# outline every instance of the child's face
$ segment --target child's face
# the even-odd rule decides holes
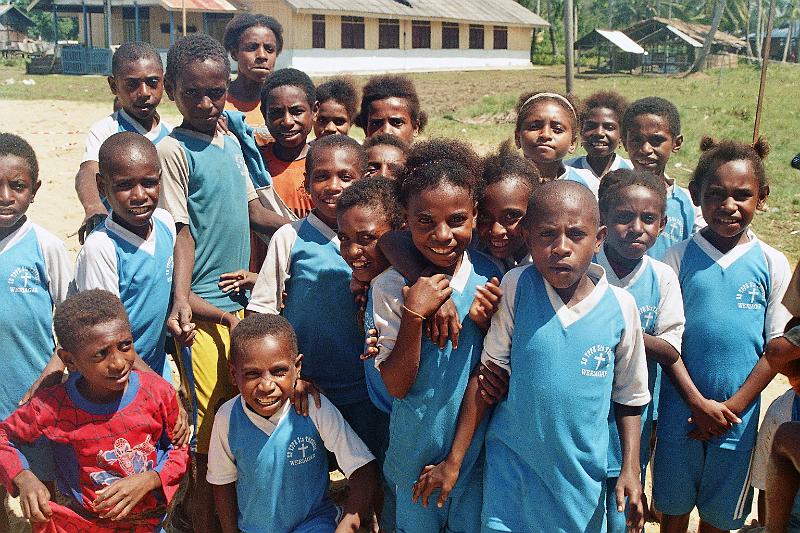
[[[403,139],[406,143],[411,144],[419,129],[418,123],[412,119],[409,102],[405,98],[391,97],[371,102],[369,106],[367,121],[366,137],[370,137],[376,134],[383,133],[391,134]]]
[[[79,389],[89,400],[99,403],[108,403],[120,397],[126,389],[136,355],[130,327],[124,319],[121,318],[87,328],[80,347],[73,352],[60,348],[59,355],[69,370],[80,374],[82,379],[78,384]]]
[[[33,179],[30,168],[25,160],[15,155],[2,155],[0,159],[0,235],[5,236],[4,229],[14,228],[22,218],[33,201],[36,193],[41,185],[41,181]]]
[[[634,167],[638,170],[646,170],[658,176],[663,177],[667,163],[671,155],[679,150],[683,141],[682,135],[673,136],[666,118],[653,114],[643,114],[633,118],[630,126],[627,130],[624,145]]]
[[[631,185],[618,192],[618,200],[608,211],[602,215],[603,222],[608,229],[605,241],[606,249],[610,248],[622,258],[630,260],[637,260],[644,256],[648,249],[653,246],[667,221],[663,211],[663,205],[658,196],[651,190],[645,187],[637,185]]]
[[[253,26],[248,28],[241,34],[237,50],[230,53],[238,67],[238,75],[260,85],[264,83],[274,68],[277,57],[277,40],[271,29],[263,26]]]
[[[701,207],[703,216],[712,232],[722,238],[731,238],[742,234],[753,219],[757,209],[763,207],[769,192],[769,187],[759,188],[758,179],[749,160],[736,160],[727,162],[717,168],[713,175],[708,176],[699,190],[693,182],[689,184],[693,202]]]
[[[127,229],[141,236],[146,235],[149,229],[150,220],[157,205],[160,191],[161,171],[158,159],[149,157],[138,152],[125,154],[111,165],[112,170],[108,176],[97,175],[97,185],[101,194],[106,195],[113,211],[115,220]]]
[[[605,157],[614,153],[618,145],[620,138],[619,118],[614,110],[603,107],[598,107],[590,109],[582,125],[581,134],[582,145],[586,151],[589,157]]]
[[[322,150],[314,157],[312,173],[305,178],[305,187],[309,194],[315,207],[314,212],[321,220],[331,227],[336,227],[336,202],[344,190],[351,185],[353,181],[361,177],[358,155],[349,149],[333,148],[326,150]]]
[[[430,263],[446,273],[453,273],[459,265],[463,254],[470,243],[477,213],[476,205],[467,189],[445,182],[433,187],[427,188],[409,200],[405,215],[414,245]]]
[[[530,227],[526,228],[528,247],[534,264],[539,272],[557,291],[574,287],[582,278],[589,266],[595,253],[599,250],[606,232],[605,227],[599,226],[589,206],[573,195],[562,197],[554,196],[553,201],[542,209],[530,223]]]
[[[398,147],[391,145],[378,144],[367,149],[368,164],[366,176],[382,176],[393,179],[397,179],[405,166],[406,154]]]
[[[135,119],[141,122],[151,120],[155,116],[157,107],[161,101],[164,89],[163,69],[154,58],[145,58],[122,65],[117,77],[108,76],[108,83],[112,93],[117,97],[120,106]]]
[[[166,87],[169,96],[175,103],[184,119],[182,126],[207,135],[214,135],[217,123],[225,105],[229,80],[226,69],[220,62],[208,59],[202,62],[198,61],[188,63],[178,75],[173,88],[169,83]]]
[[[512,176],[487,186],[478,207],[477,228],[478,235],[485,245],[492,256],[502,259],[514,257],[521,251],[525,249],[525,240],[522,228],[521,220],[525,216],[530,188],[521,181]]]
[[[341,104],[331,99],[315,104],[314,113],[314,131],[317,138],[333,134],[337,134],[347,135],[351,127],[350,115],[345,107]]]
[[[290,85],[275,87],[270,93],[269,103],[265,119],[270,133],[280,145],[290,149],[299,147],[305,144],[308,135],[312,129],[313,117],[312,111],[305,92],[301,88]]]
[[[259,339],[253,339],[246,344],[238,355],[236,363],[231,365],[231,372],[242,397],[249,408],[260,416],[267,418],[277,413],[293,393],[297,379],[300,374],[302,356],[293,352],[290,342],[282,336],[267,335]]]
[[[519,130],[515,132],[515,140],[517,147],[522,149],[525,157],[535,163],[553,163],[561,160],[568,154],[575,150],[575,133],[572,126],[572,118],[566,109],[552,100],[543,99],[534,103],[528,108],[526,117],[522,122]]]
[[[383,212],[379,209],[362,206],[356,206],[338,215],[338,233],[341,255],[353,271],[353,277],[360,282],[367,283],[388,268],[389,263],[378,247],[378,239],[392,229]]]

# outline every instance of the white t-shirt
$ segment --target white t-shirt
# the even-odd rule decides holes
[[[754,488],[766,491],[768,463],[775,434],[779,426],[792,420],[793,403],[796,395],[793,389],[789,389],[785,393],[774,400],[766,412],[765,417],[759,429],[757,440],[752,462],[751,484]]]

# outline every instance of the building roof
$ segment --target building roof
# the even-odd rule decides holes
[[[190,12],[204,12],[215,13],[236,12],[244,7],[240,1],[236,0],[137,0],[138,7],[161,7],[168,11],[181,11],[185,5],[186,10]],[[48,11],[52,9],[53,4],[67,12],[80,12],[84,4],[93,11],[103,10],[103,0],[34,0],[28,7],[28,11],[35,9],[39,9]],[[130,0],[111,0],[111,6],[116,7],[133,7],[134,3]]]
[[[368,15],[412,19],[431,19],[451,21],[536,27],[546,27],[550,25],[542,18],[513,0],[461,0],[457,1],[427,0],[282,0],[297,12],[310,13],[361,16]]]
[[[6,24],[18,30],[24,32],[35,23],[22,11],[14,5],[10,4],[0,4],[0,16],[4,19]]]
[[[636,54],[644,54],[645,50],[638,44],[620,31],[612,30],[594,29],[589,33],[580,38],[575,44],[575,49],[588,49],[609,42],[625,52]]]
[[[710,26],[705,24],[691,23],[679,20],[660,17],[655,17],[634,24],[622,31],[638,43],[650,42],[663,38],[665,32],[695,47],[701,46],[710,30]],[[716,31],[714,39],[716,45],[737,50],[746,48],[745,40],[720,30]]]

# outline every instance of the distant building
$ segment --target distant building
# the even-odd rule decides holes
[[[10,4],[0,4],[0,51],[4,52],[25,50],[20,45],[30,40],[27,31],[34,23],[25,13],[15,6]]]

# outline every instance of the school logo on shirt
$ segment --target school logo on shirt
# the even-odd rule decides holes
[[[169,256],[166,263],[165,272],[166,276],[170,281],[172,278],[174,265],[174,261],[173,256]]]
[[[291,466],[298,466],[312,461],[316,456],[317,444],[315,439],[310,436],[302,436],[294,439],[290,444],[287,450],[287,459]]]
[[[37,293],[40,288],[41,281],[39,273],[35,268],[29,267],[18,267],[12,271],[7,280],[9,287],[10,293]]]
[[[249,173],[243,156],[238,154],[235,157],[235,161],[238,169],[244,178],[249,179]]]
[[[683,241],[684,225],[681,219],[676,217],[667,216],[666,224],[662,233],[669,240],[674,242]]]
[[[639,310],[640,318],[643,331],[649,334],[654,330],[657,317],[657,307],[648,305],[640,306]]]
[[[766,300],[765,293],[763,287],[755,282],[751,281],[745,283],[739,287],[736,295],[737,305],[738,309],[748,309],[757,310],[762,308],[763,304]]]
[[[607,376],[608,372],[608,366],[613,359],[614,355],[610,347],[600,344],[592,346],[585,351],[581,359],[581,375],[591,377],[603,378]]]

